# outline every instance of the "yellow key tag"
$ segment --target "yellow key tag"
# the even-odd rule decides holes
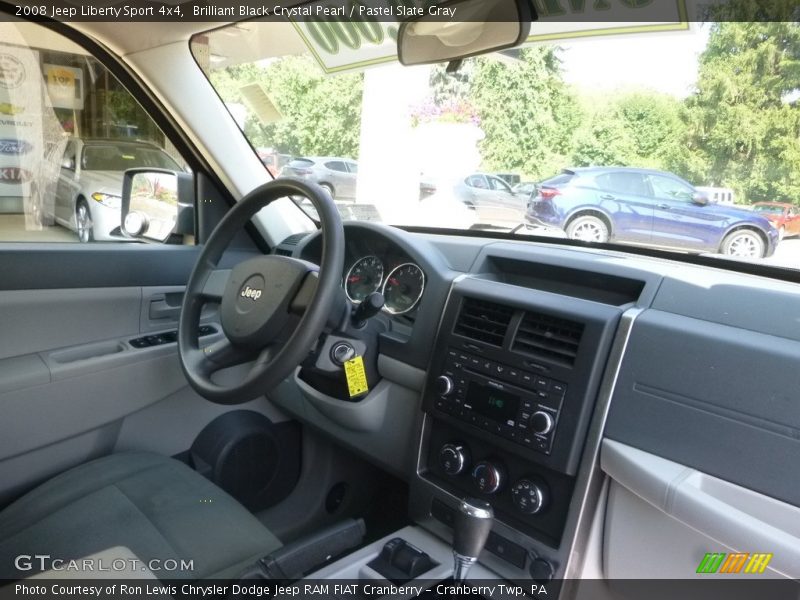
[[[368,392],[369,388],[363,362],[362,357],[358,355],[344,363],[345,374],[347,382],[349,394],[351,398]]]

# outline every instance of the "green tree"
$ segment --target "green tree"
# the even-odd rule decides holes
[[[226,103],[242,103],[240,88],[249,83],[259,83],[283,117],[272,123],[261,123],[253,113],[249,115],[245,124],[245,133],[253,145],[274,147],[281,152],[297,155],[325,155],[357,157],[360,137],[361,108],[363,89],[363,74],[345,74],[333,77],[326,76],[310,56],[287,56],[273,61],[264,67],[253,63],[228,68],[212,74],[212,81]]]
[[[706,183],[734,188],[747,201],[770,200],[800,201],[800,109],[795,99],[800,86],[800,26],[795,22],[721,22],[713,25],[708,45],[700,58],[697,92],[688,102],[690,133],[689,145],[705,165],[703,174]],[[752,7],[750,2],[742,2],[741,7]]]
[[[469,99],[477,109],[481,119],[481,126],[486,135],[481,148],[486,169],[500,171],[515,171],[539,179],[545,177],[562,168],[572,147],[573,136],[581,118],[574,96],[563,81],[557,47],[531,47],[519,51],[517,58],[500,61],[494,57],[476,58],[471,78]]]

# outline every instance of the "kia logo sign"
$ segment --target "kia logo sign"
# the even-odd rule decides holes
[[[0,167],[0,184],[20,184],[29,182],[33,177],[32,173],[29,170],[18,167]]]
[[[33,148],[32,144],[24,140],[8,139],[0,139],[0,154],[9,155],[21,155],[26,154],[32,150]]]

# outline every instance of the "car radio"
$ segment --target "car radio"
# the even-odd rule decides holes
[[[461,351],[455,348],[448,348],[442,372],[434,381],[434,408],[483,430],[544,454],[550,453],[558,422],[559,414],[567,387],[564,382]]]

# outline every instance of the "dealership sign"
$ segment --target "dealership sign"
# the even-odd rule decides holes
[[[0,139],[0,154],[5,155],[13,155],[17,156],[26,154],[32,150],[33,146],[31,143],[24,140],[12,139]]]
[[[27,169],[19,167],[0,167],[0,184],[18,185],[30,182],[33,177],[32,173]]]
[[[313,16],[316,12],[305,18],[299,15],[291,20],[298,33],[324,71],[330,73],[358,70],[374,65],[397,60],[396,45],[399,22],[426,9],[424,3],[413,0],[321,0],[313,5],[323,9],[344,8],[345,20],[341,17],[327,19]],[[533,0],[538,18],[531,26],[530,34],[524,45],[559,40],[600,36],[666,31],[689,31],[689,26],[686,0]],[[437,15],[436,18],[459,20],[457,9],[454,15]]]

